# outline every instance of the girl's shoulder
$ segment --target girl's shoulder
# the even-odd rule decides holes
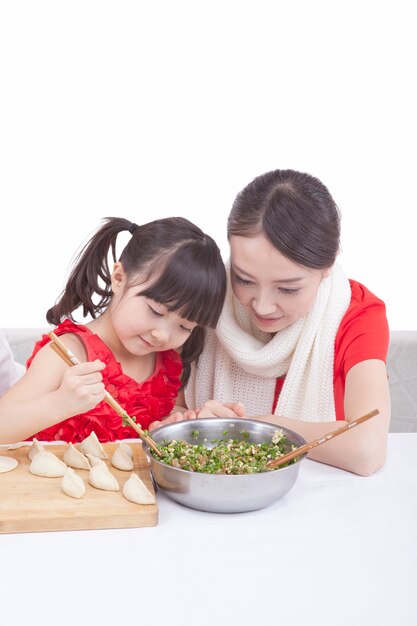
[[[59,336],[65,335],[65,343],[67,346],[75,355],[79,360],[84,361],[88,359],[88,351],[86,347],[84,339],[92,333],[85,326],[75,323],[70,320],[66,320],[53,329],[55,334]],[[52,341],[47,334],[44,334],[39,341],[35,344],[33,352],[27,361],[26,366],[29,367],[37,354]]]

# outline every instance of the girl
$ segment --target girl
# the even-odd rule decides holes
[[[171,414],[178,390],[188,379],[192,361],[197,358],[203,348],[205,327],[215,328],[223,305],[226,287],[226,274],[217,244],[197,227],[184,218],[166,218],[140,226],[121,218],[107,218],[104,224],[81,251],[60,299],[47,313],[47,322],[57,326],[55,331],[82,363],[70,368],[50,349],[47,334],[38,342],[29,360],[27,373],[0,401],[0,442],[12,442],[28,438],[33,435],[42,440],[82,441],[93,429],[102,442],[137,436],[133,429],[122,425],[121,418],[103,401],[105,388],[146,429],[153,420],[160,420]],[[117,235],[126,229],[133,235],[111,273],[108,264],[108,254],[111,249],[114,262]],[[93,320],[85,325],[75,324],[71,315],[81,305],[84,315],[90,314]],[[176,350],[182,346],[181,358]]]
[[[289,170],[276,170],[256,178],[237,196],[228,221],[228,237],[230,244],[229,288],[224,309],[217,329],[208,334],[204,350],[194,369],[185,393],[189,408],[202,407],[197,416],[215,415],[229,417],[247,413],[297,431],[308,441],[314,439],[375,408],[380,410],[379,416],[310,453],[311,458],[364,475],[369,475],[384,464],[390,416],[390,400],[385,361],[388,348],[389,335],[384,303],[357,281],[347,279],[335,261],[339,251],[340,217],[338,209],[327,188],[317,179],[307,174]],[[195,412],[189,411],[183,417],[195,417]]]

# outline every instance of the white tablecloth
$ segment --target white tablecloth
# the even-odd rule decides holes
[[[231,624],[253,626],[267,622],[278,625],[284,623],[329,626],[416,626],[417,619],[417,434],[390,434],[388,459],[385,467],[372,477],[364,478],[308,460],[303,461],[297,481],[286,497],[269,508],[245,514],[210,514],[185,508],[158,494],[160,514],[157,528],[0,535],[0,622],[3,626],[88,624],[92,626],[154,624],[168,626]]]

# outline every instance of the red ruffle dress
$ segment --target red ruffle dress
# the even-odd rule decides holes
[[[107,365],[102,371],[103,381],[107,391],[114,397],[130,416],[134,416],[143,429],[147,429],[152,421],[163,419],[172,411],[181,382],[180,378],[182,370],[181,358],[177,352],[173,350],[156,353],[156,361],[154,373],[146,380],[139,383],[124,373],[120,364],[105,343],[85,326],[76,324],[69,320],[65,320],[54,330],[57,335],[68,333],[77,334],[82,340],[87,352],[88,361],[99,359]],[[62,440],[70,442],[80,442],[94,430],[99,440],[105,442],[138,437],[137,433],[129,426],[123,426],[121,419],[110,406],[103,401],[93,409],[85,413],[71,417],[34,435],[39,440],[47,441]],[[43,335],[41,340],[36,343],[33,353],[27,362],[28,369],[37,352],[51,340],[47,335]]]

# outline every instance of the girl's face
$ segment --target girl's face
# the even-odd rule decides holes
[[[262,233],[253,237],[232,236],[230,240],[231,256],[231,277],[234,294],[247,311],[255,325],[262,331],[274,333],[287,327],[297,320],[306,316],[312,308],[322,279],[329,275],[330,269],[313,269],[298,265],[280,253]]]
[[[127,277],[120,263],[116,263],[112,277],[113,296],[109,309],[113,329],[126,351],[136,356],[142,356],[149,353],[178,348],[184,344],[197,324],[180,317],[177,313],[168,311],[165,306],[140,294],[150,283],[145,283],[127,288]]]

